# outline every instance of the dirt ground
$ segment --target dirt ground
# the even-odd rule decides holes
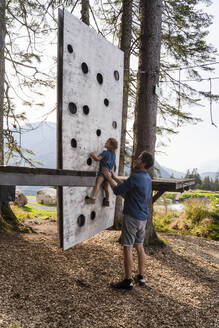
[[[116,281],[122,277],[122,250],[117,242],[120,232],[107,230],[65,252],[58,248],[56,223],[49,219],[40,224],[41,220],[33,220],[28,222],[36,232],[32,234],[0,234],[0,328],[67,328],[78,327],[135,328],[142,327],[146,328],[193,327],[205,328],[219,327],[218,314],[218,284],[219,248],[217,242],[189,236],[182,236],[170,234],[161,234],[167,243],[166,247],[157,249],[153,248],[146,249],[146,275],[147,289],[142,289],[136,285],[132,291],[115,291],[110,288],[110,281]]]

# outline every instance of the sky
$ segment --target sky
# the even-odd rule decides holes
[[[209,101],[202,101],[203,107],[195,107],[190,110],[197,116],[204,120],[196,125],[189,125],[182,127],[177,135],[171,136],[171,140],[165,148],[159,150],[163,150],[166,154],[157,153],[156,158],[160,165],[179,171],[186,172],[188,169],[197,168],[200,173],[210,171],[219,171],[219,103],[213,102],[212,109],[213,122],[217,125],[217,128],[211,124],[210,113],[210,108]],[[217,48],[219,54],[219,40],[218,36],[219,26],[219,1],[214,0],[212,5],[206,11],[214,16],[214,20],[209,32],[208,40],[213,46]],[[196,86],[202,90],[209,91],[209,81],[204,81],[196,84]],[[212,92],[219,95],[219,79],[217,80],[212,80]],[[219,77],[219,64],[214,66],[215,68],[215,74],[205,73],[206,78],[212,77]],[[219,62],[219,55],[216,57]]]
[[[193,112],[195,117],[200,117],[203,121],[195,125],[188,124],[180,128],[178,133],[179,134],[167,137],[171,140],[164,139],[163,141],[167,144],[165,148],[157,148],[156,159],[160,165],[182,172],[186,172],[189,169],[197,168],[199,173],[210,171],[219,171],[219,102],[217,103],[213,102],[212,111],[214,123],[217,125],[217,128],[211,124],[210,113],[210,108],[209,101],[203,100],[201,103],[201,107],[190,108],[189,111]],[[207,12],[215,17],[209,33],[208,40],[212,45],[218,49],[218,55],[219,53],[219,40],[218,36],[219,26],[219,1],[214,0],[212,6],[207,8]],[[31,116],[29,116],[29,121],[39,121],[42,119],[42,115],[55,106],[56,90],[48,90],[46,95],[43,99],[45,103],[44,110],[38,108],[31,110]],[[203,81],[192,85],[202,90],[209,91],[209,81]],[[214,66],[215,68],[215,73],[207,73],[203,74],[203,77],[208,78],[219,77],[219,64]],[[219,79],[217,80],[212,80],[212,92],[219,95]],[[54,45],[49,48],[47,44],[47,53],[48,59],[53,56],[56,56],[56,48],[54,52]],[[46,120],[56,122],[56,113],[54,111]],[[217,61],[219,61],[219,54],[217,57]]]

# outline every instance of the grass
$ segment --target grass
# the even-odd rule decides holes
[[[48,207],[53,207],[56,205],[50,205],[40,204],[35,201],[36,197],[34,196],[26,196],[28,200],[28,204],[22,207],[17,206],[12,203],[11,206],[11,208],[14,213],[18,219],[23,220],[28,219],[39,218],[44,219],[48,217],[56,217],[57,215],[57,211],[55,210],[49,210],[45,209],[44,211],[43,206]],[[40,205],[42,208],[40,210],[33,207],[32,205]]]
[[[219,206],[219,193],[218,191],[214,191],[196,190],[192,190],[190,191],[184,191],[178,198],[179,201],[184,201],[190,199],[205,199],[211,202],[213,202],[217,205]],[[174,200],[176,196],[176,193],[174,192],[166,192],[160,199],[164,201],[168,199],[170,200]]]
[[[29,200],[28,204],[39,205],[43,207],[43,206],[46,207],[56,207],[56,205],[46,204],[44,204],[36,202],[32,201],[34,202],[30,201]]]
[[[161,210],[155,207],[153,218],[154,226],[156,231],[165,232],[177,233],[182,234],[189,234],[203,237],[216,240],[219,240],[219,209],[214,202],[201,201],[197,199],[190,199],[185,201],[183,210],[179,211],[175,211],[163,209]]]
[[[19,207],[15,205],[11,205],[12,210],[18,219],[22,219],[23,220],[28,219],[32,219],[36,217],[43,219],[44,219],[50,216],[50,217],[54,217],[57,215],[57,211],[51,210],[45,210],[41,209],[41,210],[36,209],[30,205],[26,205],[22,207]]]

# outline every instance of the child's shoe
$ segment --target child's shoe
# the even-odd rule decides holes
[[[88,197],[88,195],[85,199],[85,203],[88,204],[95,204],[96,199],[94,198]]]
[[[108,207],[109,207],[110,203],[109,205],[109,200],[105,198],[103,200],[103,206]]]

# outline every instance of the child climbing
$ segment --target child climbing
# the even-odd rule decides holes
[[[108,182],[105,178],[101,171],[103,167],[107,168],[111,172],[114,166],[115,169],[115,161],[116,157],[115,152],[118,147],[118,143],[116,139],[112,138],[110,138],[106,141],[105,146],[106,150],[105,150],[99,155],[98,156],[94,153],[90,153],[90,155],[95,161],[99,161],[100,162],[99,169],[96,181],[96,184],[93,190],[91,197],[87,197],[85,201],[87,205],[88,204],[95,204],[96,198],[99,192],[101,186],[104,182],[104,186],[105,196],[103,200],[103,206],[109,206],[109,197]]]

